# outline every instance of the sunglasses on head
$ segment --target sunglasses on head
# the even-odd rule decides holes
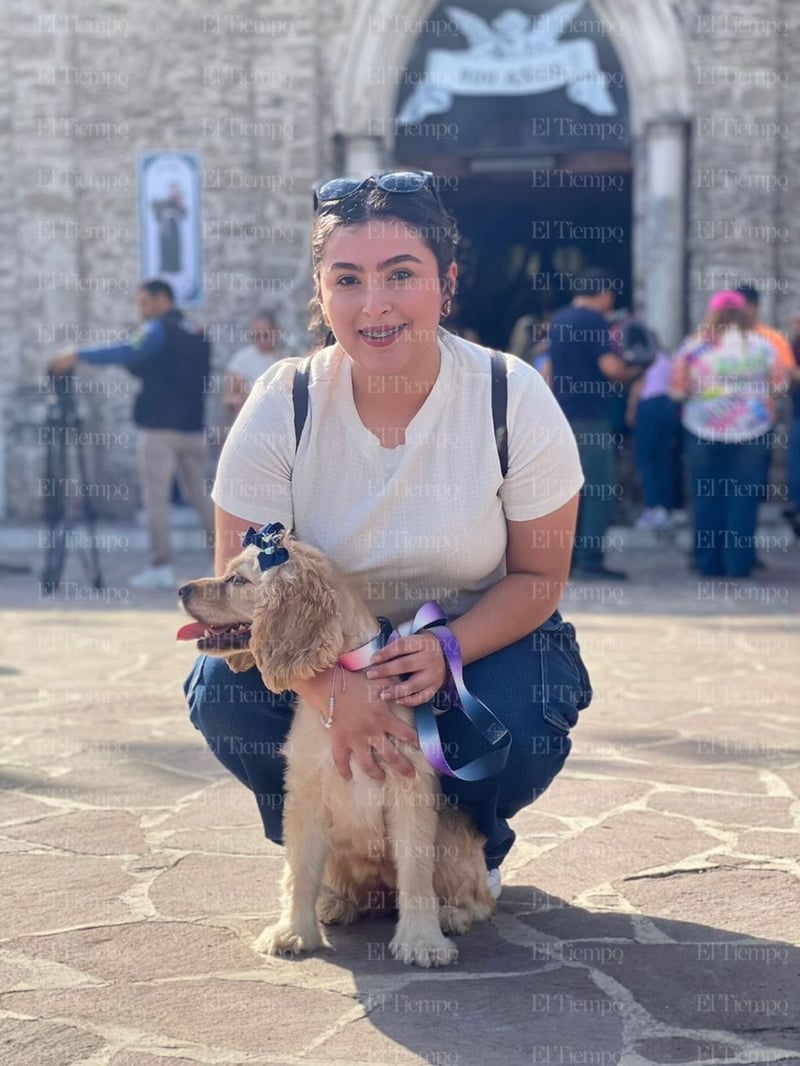
[[[441,204],[434,182],[434,174],[429,171],[397,171],[375,175],[371,175],[364,179],[342,178],[331,179],[314,187],[314,211],[326,204],[341,201],[370,184],[385,192],[396,194],[416,193],[424,189],[430,191]]]

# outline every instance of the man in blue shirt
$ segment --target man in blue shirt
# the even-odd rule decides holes
[[[551,387],[575,434],[585,479],[581,498],[571,575],[591,579],[625,580],[626,572],[606,568],[604,561],[606,536],[621,490],[616,478],[616,442],[612,419],[613,398],[621,394],[625,384],[641,373],[639,369],[630,368],[615,351],[606,317],[614,307],[615,297],[612,278],[602,268],[590,268],[574,279],[572,303],[554,314],[550,330]]]
[[[94,365],[120,364],[141,380],[141,389],[135,400],[133,416],[139,431],[137,455],[150,543],[150,566],[129,580],[132,587],[142,589],[175,588],[175,579],[171,564],[169,517],[173,478],[177,475],[186,498],[197,511],[206,534],[206,546],[213,551],[214,507],[206,491],[206,443],[204,433],[204,398],[210,370],[210,345],[202,334],[192,329],[175,306],[173,291],[168,283],[157,279],[140,283],[136,298],[142,325],[127,344],[96,348],[66,348],[50,363],[50,371],[58,376],[72,371],[79,360]]]

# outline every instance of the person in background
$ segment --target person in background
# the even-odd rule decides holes
[[[57,376],[71,372],[79,361],[98,366],[120,364],[143,383],[134,403],[133,419],[138,429],[137,457],[149,538],[150,565],[128,580],[132,588],[146,590],[175,589],[176,583],[171,563],[170,526],[170,499],[176,473],[184,496],[199,514],[207,548],[214,552],[214,512],[211,497],[205,493],[207,450],[204,428],[204,406],[210,370],[210,344],[203,334],[193,328],[175,306],[172,286],[158,278],[140,283],[136,296],[142,326],[126,344],[95,348],[65,348],[49,363],[49,371]]]
[[[735,291],[741,295],[745,302],[748,327],[773,345],[778,355],[780,363],[788,373],[796,365],[791,346],[784,333],[767,325],[759,320],[759,292],[753,285],[744,284],[737,287]]]
[[[571,574],[575,577],[591,579],[625,580],[627,573],[605,567],[604,556],[606,533],[612,519],[619,493],[616,477],[616,440],[613,423],[613,400],[622,393],[625,384],[639,377],[642,369],[629,367],[615,351],[607,318],[616,302],[613,280],[603,268],[590,268],[575,279],[575,294],[570,304],[554,315],[550,329],[551,387],[576,436],[585,482],[582,492]]]
[[[538,347],[538,351],[534,354],[532,365],[537,370],[548,385],[552,387],[552,364],[549,349],[549,340],[544,339]]]
[[[543,312],[541,319],[532,314],[519,318],[515,324],[510,337],[508,350],[536,369],[548,384],[551,385],[551,367],[549,349],[550,312]]]
[[[626,419],[633,429],[634,460],[639,474],[644,497],[645,509],[634,524],[637,529],[655,531],[672,529],[671,511],[676,507],[675,495],[676,487],[675,464],[680,444],[680,406],[668,395],[672,366],[670,354],[658,341],[656,358],[630,389]]]
[[[746,311],[749,328],[772,344],[779,358],[780,363],[788,377],[791,373],[795,363],[791,346],[783,333],[767,325],[759,320],[759,307],[760,295],[758,289],[753,284],[741,284],[735,291],[742,295],[746,303]],[[763,472],[764,490],[764,499],[768,497],[769,473],[771,462],[772,440],[768,439]],[[754,554],[756,569],[764,569],[765,563]]]
[[[774,421],[773,398],[785,385],[785,374],[773,344],[753,330],[744,296],[728,289],[713,295],[709,303],[705,323],[699,332],[687,338],[674,357],[670,387],[671,397],[684,402],[682,420],[686,433],[693,502],[695,568],[702,577],[747,578],[756,566],[754,549],[758,504],[763,495],[768,433]]]
[[[223,404],[226,429],[230,427],[244,403],[255,381],[267,370],[283,357],[275,351],[281,335],[274,312],[267,310],[262,310],[256,314],[251,325],[252,342],[239,350],[233,355],[227,367],[223,383]]]
[[[526,314],[517,319],[513,327],[508,341],[507,350],[531,366],[533,361],[532,355],[536,340],[539,323],[538,315],[532,314]]]
[[[787,501],[783,515],[789,523],[795,536],[800,540],[800,307],[793,314],[790,325],[793,363],[789,370],[790,394],[792,404],[787,456]]]

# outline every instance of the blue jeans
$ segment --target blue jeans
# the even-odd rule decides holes
[[[755,564],[755,540],[758,506],[765,492],[764,474],[769,446],[764,436],[735,444],[701,439],[692,434],[687,434],[689,464],[694,505],[694,556],[697,569],[702,576],[720,576],[740,578],[749,576]]]
[[[584,481],[580,501],[572,563],[576,567],[596,568],[603,565],[607,531],[613,519],[618,495],[618,486],[616,476],[616,438],[611,422],[606,420],[590,420],[576,419],[570,423],[575,435]]]
[[[634,438],[634,458],[641,480],[645,506],[651,508],[658,506],[671,510],[675,507],[675,468],[680,432],[680,406],[665,395],[650,398],[639,402],[636,412]]]
[[[795,511],[800,511],[800,414],[795,414],[790,424],[789,428],[787,458],[787,487],[788,503]]]
[[[485,851],[488,868],[500,866],[516,837],[507,820],[540,796],[562,768],[571,747],[569,732],[592,697],[589,676],[582,661],[572,624],[564,622],[557,612],[537,630],[513,644],[463,668],[465,682],[472,693],[487,704],[511,733],[513,743],[503,772],[479,782],[463,782],[447,776],[440,779],[444,794],[469,813],[480,832],[486,837]],[[273,693],[266,688],[257,669],[242,673],[231,672],[222,658],[200,656],[184,686],[192,722],[203,735],[211,751],[228,770],[254,794],[267,838],[281,844],[284,796],[284,762],[281,749],[292,723],[293,693]],[[452,710],[438,718],[444,750],[458,750],[466,762],[485,750],[467,728],[460,712]]]

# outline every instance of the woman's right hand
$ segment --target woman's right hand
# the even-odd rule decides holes
[[[380,699],[380,693],[386,687],[387,679],[368,681],[362,672],[349,672],[337,667],[333,690],[335,701],[332,724],[329,730],[335,767],[345,780],[352,779],[351,756],[366,775],[377,780],[383,780],[386,775],[380,763],[384,763],[406,776],[414,776],[415,770],[410,760],[400,752],[393,741],[398,739],[418,748],[417,731],[392,711],[392,705]],[[328,717],[328,701],[331,691],[332,670],[328,670],[308,682],[296,686],[300,695],[318,709],[323,718]]]

